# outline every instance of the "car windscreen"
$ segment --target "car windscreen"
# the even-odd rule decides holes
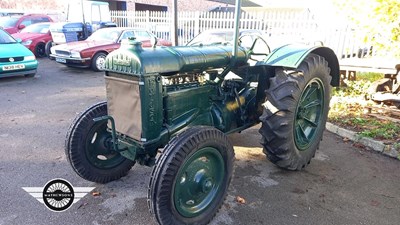
[[[3,30],[0,29],[0,44],[5,44],[16,43],[16,40],[11,37],[8,33]]]
[[[232,41],[233,40],[233,36],[232,32],[206,32],[201,34],[200,34],[193,39],[193,40],[188,43],[189,46],[205,45],[220,44],[224,44]]]
[[[0,17],[0,27],[6,28],[10,27],[14,27],[16,24],[19,18],[13,17]]]
[[[33,24],[28,26],[19,32],[24,33],[35,33],[46,34],[49,30],[49,28],[50,24],[46,24],[36,23],[38,24]]]
[[[118,39],[121,33],[121,30],[112,29],[102,28],[104,29],[100,29],[93,33],[87,40],[96,41],[98,41],[103,40],[116,42]]]

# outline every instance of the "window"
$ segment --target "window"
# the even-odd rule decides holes
[[[134,35],[133,31],[125,31],[121,36],[120,40],[126,39],[130,37],[134,37]]]
[[[146,31],[135,31],[135,36],[137,41],[149,40],[151,39],[151,35]]]
[[[92,21],[93,23],[98,22],[102,21],[101,20],[100,12],[100,8],[99,5],[92,5]]]

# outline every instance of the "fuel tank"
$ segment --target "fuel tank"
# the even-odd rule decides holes
[[[178,73],[185,73],[192,72],[199,73],[211,69],[224,68],[232,64],[233,57],[232,54],[232,50],[233,46],[206,46],[194,47],[188,46],[168,47],[142,48],[142,43],[134,40],[124,40],[119,49],[114,51],[107,56],[105,68],[106,71],[126,74],[140,76],[146,76],[146,74],[160,74],[164,76],[172,75]],[[233,66],[237,67],[247,63],[248,57],[244,48],[239,48],[236,60]]]

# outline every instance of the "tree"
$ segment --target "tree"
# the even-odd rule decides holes
[[[350,1],[344,0],[334,0],[335,5],[337,6],[342,15],[346,15],[357,27],[365,29],[367,34],[364,38],[365,42],[369,42],[373,44],[374,48],[378,50],[382,50],[396,57],[400,57],[400,39],[400,0],[354,0]]]

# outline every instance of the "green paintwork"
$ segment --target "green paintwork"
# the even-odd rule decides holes
[[[184,47],[172,47],[150,48],[143,49],[140,42],[129,40],[121,45],[121,48],[109,54],[106,60],[106,76],[113,76],[117,74],[120,78],[127,79],[134,76],[139,82],[139,90],[141,98],[141,109],[142,131],[140,140],[135,140],[126,136],[118,135],[118,151],[130,159],[134,156],[140,157],[146,154],[155,156],[158,148],[166,144],[176,133],[189,126],[202,125],[215,126],[226,132],[244,126],[245,122],[237,123],[236,118],[236,110],[227,110],[225,104],[235,102],[233,96],[226,102],[212,100],[211,98],[217,96],[220,83],[214,82],[207,82],[202,84],[194,83],[187,85],[179,85],[163,86],[161,82],[161,76],[169,76],[181,72],[201,73],[205,70],[230,67],[232,46]],[[247,62],[247,56],[245,50],[241,48],[238,53],[237,66],[242,66]],[[254,90],[241,94],[246,99],[253,99],[255,94]],[[253,120],[246,123],[246,127],[257,122]]]
[[[105,68],[107,76],[113,76],[124,79],[138,81],[141,104],[141,115],[132,115],[132,123],[141,118],[141,139],[135,139],[117,131],[118,147],[118,152],[131,160],[135,158],[140,163],[151,166],[155,160],[147,160],[155,157],[159,148],[165,146],[171,138],[186,128],[192,126],[201,125],[215,127],[225,133],[239,132],[258,123],[258,119],[262,112],[262,104],[265,98],[265,90],[268,86],[269,78],[274,76],[276,66],[294,68],[310,53],[319,54],[325,57],[331,67],[332,83],[335,83],[339,68],[335,54],[329,48],[321,47],[312,47],[301,45],[287,45],[277,49],[265,60],[252,67],[247,65],[248,55],[245,49],[239,47],[236,65],[231,65],[232,59],[232,46],[214,46],[192,47],[183,46],[171,47],[142,48],[141,43],[133,40],[127,40],[122,44],[120,49],[114,51],[107,56]],[[186,74],[199,75],[211,70],[216,71],[219,69],[218,76],[205,81],[163,84],[163,80]],[[228,83],[224,78],[231,70],[241,77]],[[308,142],[298,134],[297,143],[300,149],[306,149]],[[297,121],[299,127],[307,124],[300,117]],[[312,138],[315,131],[311,131],[310,137]],[[247,68],[239,71],[238,68]]]
[[[289,44],[278,48],[273,51],[263,62],[259,62],[258,65],[264,65],[284,67],[291,68],[297,68],[304,59],[311,53],[317,54],[323,56],[328,62],[328,64],[331,69],[330,73],[332,77],[331,85],[335,86],[339,85],[340,74],[339,63],[337,58],[334,52],[330,48],[319,46],[313,46],[298,44]]]
[[[162,128],[163,122],[163,101],[162,86],[160,80],[159,74],[153,74],[145,77],[142,77],[141,81],[144,82],[140,86],[140,93],[142,105],[142,116],[141,114],[142,122],[142,141],[146,141],[155,139],[159,137]]]
[[[298,103],[295,114],[294,129],[295,136],[294,140],[297,147],[300,151],[306,151],[312,143],[315,143],[315,139],[317,135],[317,131],[320,131],[320,122],[324,113],[324,93],[325,93],[323,84],[321,80],[317,78],[314,78],[308,83],[303,92]]]
[[[142,43],[132,40],[124,40],[120,49],[109,54],[106,60],[105,70],[114,72],[140,76],[140,77],[150,75],[155,73],[160,74],[192,72],[200,72],[215,68],[223,68],[229,65],[232,59],[232,46],[213,46],[197,47],[183,46],[175,47],[143,48],[141,47]],[[236,64],[238,66],[245,64],[247,61],[247,56],[245,51],[242,47],[238,52]]]
[[[125,160],[125,158],[117,152],[113,150],[112,144],[109,144],[111,139],[111,134],[107,130],[107,120],[102,120],[95,123],[95,124],[88,133],[86,141],[85,153],[87,158],[92,165],[100,169],[110,169],[116,166],[120,165],[121,162]]]
[[[178,172],[173,191],[173,199],[176,210],[181,214],[181,216],[189,218],[197,216],[206,211],[223,187],[222,186],[225,174],[225,164],[221,154],[216,148],[207,147],[199,150],[183,162],[181,167]]]

